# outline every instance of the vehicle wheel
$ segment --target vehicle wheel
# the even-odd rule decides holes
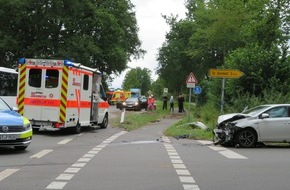
[[[74,134],[79,134],[81,131],[81,126],[79,122],[78,122],[76,126],[73,128],[72,129]]]
[[[14,149],[19,150],[21,151],[26,149],[28,146],[14,146]]]
[[[100,126],[103,130],[104,129],[107,128],[108,124],[108,114],[106,114]]]
[[[249,148],[255,146],[257,142],[257,136],[254,130],[252,129],[245,129],[240,131],[239,131],[235,137],[235,139],[236,143],[240,145],[240,147]]]

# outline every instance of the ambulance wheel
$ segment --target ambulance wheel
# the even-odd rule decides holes
[[[100,126],[103,130],[104,129],[107,128],[108,124],[108,114],[106,114]]]
[[[81,131],[81,126],[78,121],[77,125],[73,128],[73,133],[75,134],[79,134]]]

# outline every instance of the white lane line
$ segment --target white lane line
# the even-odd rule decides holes
[[[183,185],[184,190],[200,190],[198,186],[199,185],[185,185],[187,184]]]
[[[186,168],[185,164],[183,164],[183,162],[175,149],[171,144],[171,143],[168,137],[163,136],[162,139],[164,143],[164,146],[167,151],[168,155],[170,158],[173,166],[179,178],[184,190],[200,190],[194,179],[190,174],[190,173]]]
[[[69,167],[71,168],[67,168],[64,172],[65,173],[76,173],[82,168],[75,168]]]
[[[56,144],[62,145],[66,144],[74,139],[65,139],[61,141]]]
[[[43,150],[29,157],[32,158],[40,158],[53,151],[54,150],[46,149],[44,150]]]
[[[96,155],[94,154],[90,154],[88,153],[84,155],[83,158],[92,158]]]
[[[77,167],[81,168],[85,166],[87,164],[85,163],[76,163],[72,164],[72,167]]]
[[[189,176],[179,176],[181,182],[184,183],[195,183],[195,179],[194,181],[193,177]]]
[[[63,187],[68,183],[66,182],[53,182],[49,184],[46,188],[47,189],[63,189]]]
[[[58,180],[65,180],[63,181],[67,180],[71,180],[73,178],[74,174],[61,174],[55,179]]]
[[[68,168],[61,174],[52,182],[45,188],[48,189],[63,189],[67,182],[62,182],[71,180],[74,176],[76,174],[80,171],[80,169],[84,167],[92,158],[104,148],[111,143],[111,142],[127,132],[123,131],[124,132],[121,132],[112,136],[104,141],[103,142],[92,149],[90,150],[80,158],[73,164]]]
[[[1,181],[7,177],[18,171],[20,169],[7,169],[3,171],[0,173],[0,181]]]
[[[174,164],[183,164],[182,160],[178,159],[171,159],[171,162]]]
[[[225,150],[223,151],[219,151],[220,154],[228,158],[233,159],[248,159],[248,158],[237,153],[233,151],[229,150]]]
[[[248,159],[248,158],[233,151],[227,148],[219,146],[214,146],[211,141],[197,141],[204,145],[208,145],[209,148],[217,152],[227,158],[232,159]]]
[[[180,170],[182,169],[177,169],[176,171],[178,175],[185,176],[186,176],[190,175],[189,171],[185,169]]]
[[[92,159],[90,158],[83,158],[83,157],[79,159],[78,162],[88,162]]]

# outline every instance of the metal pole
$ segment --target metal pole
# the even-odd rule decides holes
[[[220,112],[222,113],[223,112],[224,98],[225,82],[225,78],[223,78],[222,83],[222,90],[221,103],[221,108]]]
[[[188,111],[188,122],[190,122],[190,108],[191,98],[191,94],[192,88],[189,88],[189,98]]]

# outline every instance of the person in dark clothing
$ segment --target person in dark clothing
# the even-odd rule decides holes
[[[180,113],[184,111],[183,102],[184,102],[184,98],[182,94],[180,93],[178,97],[178,105],[179,111],[178,112]]]
[[[167,110],[167,106],[168,98],[166,94],[164,94],[163,99],[163,111],[164,109]]]

